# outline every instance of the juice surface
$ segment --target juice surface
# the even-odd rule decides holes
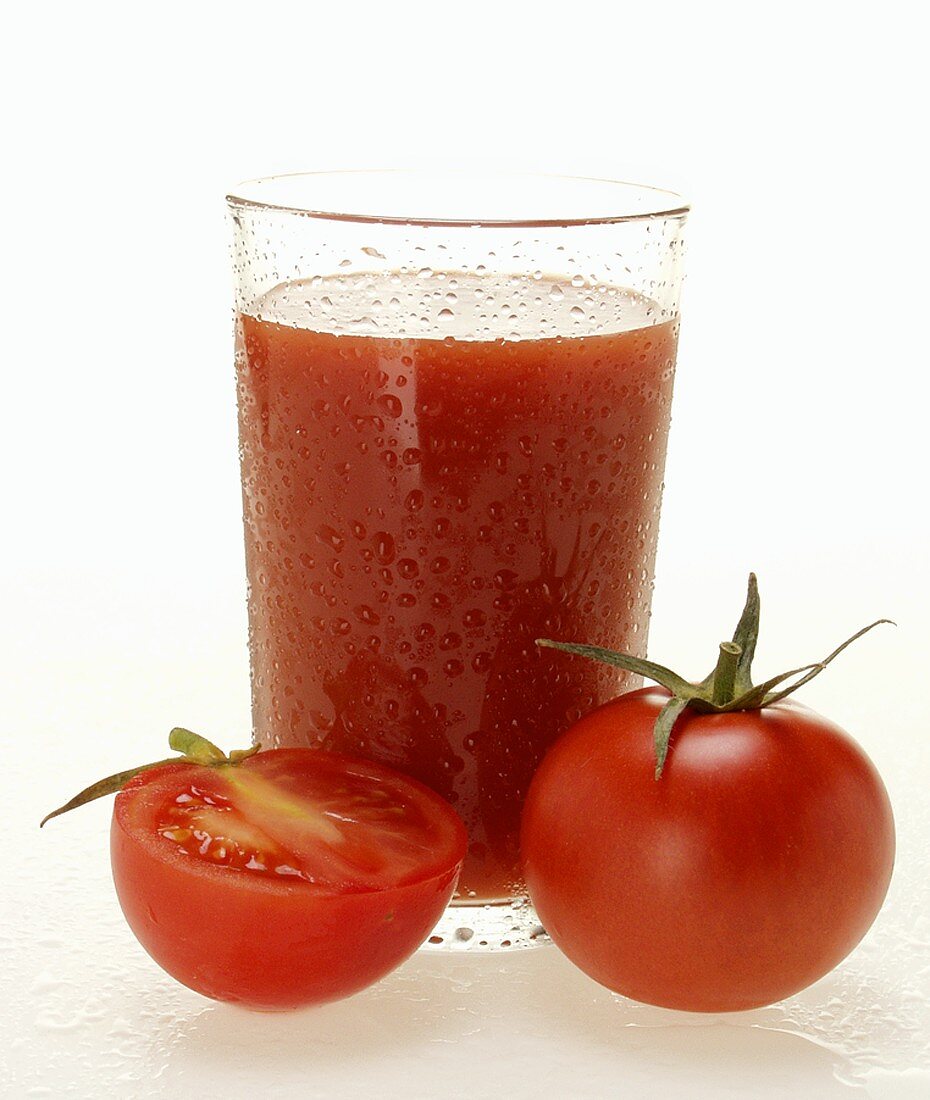
[[[589,641],[641,655],[645,649],[678,322],[658,321],[651,301],[613,287],[574,287],[526,277],[497,280],[431,272],[426,276],[356,276],[283,284],[240,318],[237,359],[255,734],[266,745],[316,745],[381,760],[423,781],[454,804],[470,832],[470,850],[459,889],[460,901],[474,903],[520,895],[518,832],[522,798],[543,752],[573,719],[633,683],[614,670],[533,645],[536,638]],[[503,320],[509,337],[486,338]]]

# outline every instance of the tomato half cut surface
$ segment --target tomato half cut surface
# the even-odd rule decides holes
[[[346,997],[379,979],[412,954],[437,922],[454,891],[467,843],[465,828],[451,806],[425,786],[382,765],[316,750],[298,748],[264,751],[237,764],[211,767],[172,763],[136,775],[116,797],[111,832],[111,857],[117,893],[127,921],[147,952],[172,976],[206,996],[261,1009],[284,1009]]]

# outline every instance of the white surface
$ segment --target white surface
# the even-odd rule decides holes
[[[34,749],[9,758],[7,877],[0,945],[4,979],[0,1079],[10,1097],[167,1097],[207,1089],[207,1095],[293,1097],[352,1097],[369,1088],[384,1097],[605,1096],[810,1098],[858,1095],[900,1100],[930,1095],[930,870],[926,792],[930,771],[923,720],[907,713],[889,669],[903,645],[919,641],[907,627],[874,636],[808,689],[807,698],[856,732],[885,775],[898,819],[899,855],[889,900],[865,942],[834,973],[790,1001],[754,1012],[708,1017],[652,1009],[613,996],[583,976],[552,947],[494,956],[417,956],[384,982],[349,1001],[287,1016],[258,1015],[209,1002],[171,981],[141,951],[121,918],[110,879],[107,850],[109,803],[95,803],[38,831],[38,817],[91,778],[131,762],[159,755],[168,724],[180,715],[235,744],[246,724],[245,662],[233,615],[216,614],[214,599],[191,600],[186,609],[166,596],[157,612],[147,598],[148,622],[128,654],[119,639],[97,639],[79,656],[52,639],[46,644],[54,689],[40,669],[13,662],[21,688],[8,725]],[[185,635],[170,655],[150,627],[162,617],[185,623]],[[769,610],[770,638],[784,648],[789,616]],[[79,738],[96,734],[113,740],[79,749]],[[763,644],[759,669],[769,668],[772,645]],[[220,624],[217,638],[196,619]]]
[[[262,22],[254,5],[164,4],[148,10],[99,3],[61,9],[21,5],[8,17],[1,80],[8,114],[4,217],[4,536],[2,544],[5,884],[0,900],[0,1096],[211,1096],[559,1096],[834,1097],[852,1092],[896,1100],[930,1095],[927,748],[923,658],[928,630],[924,309],[928,247],[923,201],[921,38],[903,3],[886,3],[876,19],[830,5],[598,7],[548,13],[539,5],[358,5],[340,16],[304,4],[280,5]],[[651,646],[653,656],[698,675],[737,614],[748,569],[759,571],[764,601],[760,672],[816,658],[865,621],[887,614],[901,624],[866,637],[803,695],[855,734],[885,774],[898,820],[900,852],[890,898],[872,933],[838,971],[787,1004],[726,1019],[668,1014],[610,997],[552,950],[483,959],[417,958],[380,986],[346,1003],[278,1019],[209,1004],[161,975],[124,928],[109,882],[104,805],[36,830],[40,815],[93,777],[160,753],[166,731],[180,721],[231,746],[246,740],[249,725],[243,579],[223,194],[237,179],[294,169],[462,162],[640,180],[683,191],[695,204]]]

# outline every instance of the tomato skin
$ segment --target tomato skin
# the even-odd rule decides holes
[[[523,813],[521,843],[527,889],[545,928],[568,957],[597,982],[632,999],[674,1009],[711,1012],[744,1010],[767,1005],[799,991],[829,972],[854,948],[871,925],[885,897],[894,861],[894,825],[889,799],[878,773],[858,745],[837,725],[791,700],[761,710],[705,715],[686,710],[676,724],[662,778],[654,779],[653,723],[669,694],[661,688],[644,688],[598,708],[573,725],[548,753],[533,779]]]
[[[111,863],[119,901],[130,927],[151,957],[176,979],[205,996],[261,1010],[284,1010],[338,999],[359,991],[387,974],[413,953],[435,925],[452,896],[465,854],[466,833],[457,816],[432,792],[404,776],[404,782],[420,792],[421,798],[440,804],[453,821],[453,841],[438,855],[422,880],[380,889],[340,892],[289,879],[218,867],[191,857],[152,830],[153,815],[175,773],[189,781],[191,768],[172,764],[135,776],[117,796],[111,826]],[[322,755],[310,749],[265,751],[238,767],[260,767],[279,753]],[[389,772],[365,761],[366,768]]]

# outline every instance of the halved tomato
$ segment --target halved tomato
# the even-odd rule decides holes
[[[392,970],[424,941],[451,898],[466,850],[466,832],[454,809],[424,785],[381,765],[314,749],[267,750],[233,765],[205,766],[169,763],[137,774],[117,794],[111,828],[111,857],[117,893],[127,921],[147,952],[175,978],[206,996],[261,1009],[285,1009],[340,998],[360,990]]]

